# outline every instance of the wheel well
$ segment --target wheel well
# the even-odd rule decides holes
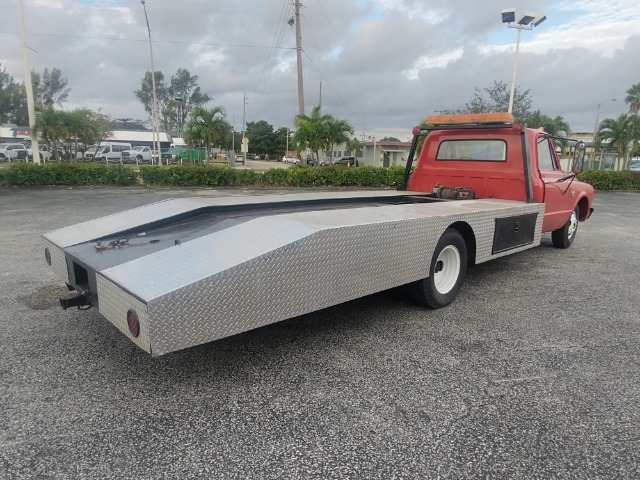
[[[476,260],[476,239],[474,231],[468,223],[461,221],[451,224],[448,228],[457,230],[462,236],[465,242],[467,250],[467,265],[474,265]]]
[[[582,197],[584,198],[581,198],[577,205],[579,209],[579,220],[582,221],[586,220],[586,219],[588,215],[589,203],[587,197]]]

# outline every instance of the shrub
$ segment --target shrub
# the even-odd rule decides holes
[[[254,186],[277,187],[301,187],[305,188],[339,186],[377,188],[396,188],[402,183],[405,167],[395,166],[387,169],[367,166],[353,168],[334,166],[315,168],[302,167],[282,169],[276,168],[264,171],[258,171],[200,164],[132,167],[119,165],[106,165],[94,163],[48,163],[44,164],[14,163],[5,168],[0,169],[0,184],[16,186],[61,185],[104,185],[127,186],[139,184],[152,186],[201,187],[233,187]],[[578,178],[594,186],[595,190],[619,190],[640,189],[640,172],[630,171],[616,171],[590,170],[580,174]]]

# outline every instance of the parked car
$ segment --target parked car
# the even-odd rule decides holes
[[[349,166],[353,167],[353,166],[357,167],[358,166],[358,162],[356,158],[352,156],[345,156],[347,157],[342,157],[339,159],[333,161],[333,165],[340,166]]]
[[[632,160],[629,166],[629,170],[634,171],[640,171],[640,159],[636,159],[638,160]]]
[[[320,162],[320,166],[327,166],[331,165],[338,166],[358,166],[358,162],[356,158],[352,156],[345,156],[331,161],[331,159],[327,157],[323,158]]]
[[[291,157],[283,156],[282,160],[284,163],[299,164],[300,162],[300,160],[296,157]]]
[[[24,145],[20,143],[0,143],[0,161],[9,162],[18,160],[27,161],[28,152]]]
[[[52,152],[50,152],[43,146],[39,146],[39,151],[40,161],[43,162],[47,162],[52,160]],[[33,150],[30,146],[27,150],[27,157],[28,161],[33,161]]]
[[[122,163],[122,152],[133,149],[130,143],[104,142],[100,144],[91,146],[85,154],[85,160],[91,161],[92,160],[100,161],[107,164],[110,162],[115,163]]]
[[[152,163],[153,155],[150,147],[146,146],[136,146],[129,150],[126,150],[121,153],[122,157],[122,163],[142,164],[147,163]]]

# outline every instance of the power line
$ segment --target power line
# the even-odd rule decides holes
[[[359,115],[356,114],[349,105],[344,99],[333,85],[327,78],[326,74],[324,74],[322,70],[316,65],[306,51],[303,49],[305,56],[309,61],[318,71],[323,77],[327,83],[328,83],[332,90],[342,102],[344,105],[351,113],[361,125],[364,129],[365,127],[364,121],[360,119]]]
[[[268,82],[270,79],[277,60],[277,51],[282,48],[280,47],[284,36],[286,20],[290,14],[291,6],[288,0],[284,1],[280,17],[278,21],[278,25],[274,33],[272,48],[266,61],[261,75],[256,86],[257,95],[260,96],[266,91]],[[287,9],[287,4],[290,7]]]
[[[262,45],[234,44],[199,42],[171,41],[160,40],[154,39],[154,43],[174,44],[185,45],[210,46],[232,47],[245,48],[262,48],[288,50],[295,50],[295,47],[278,47]],[[136,39],[130,38],[108,37],[90,36],[70,35],[34,33],[28,33],[29,36],[36,37],[50,37],[69,38],[86,39],[101,40],[116,41],[139,42],[147,42],[147,39]],[[19,32],[14,32],[0,31],[0,34],[19,35]]]

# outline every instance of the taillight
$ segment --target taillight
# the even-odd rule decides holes
[[[51,266],[51,256],[50,252],[48,248],[45,248],[45,254],[44,252],[45,258],[45,259],[48,265]]]
[[[136,312],[131,308],[127,313],[127,322],[130,333],[135,337],[138,337],[140,333],[140,323]]]

